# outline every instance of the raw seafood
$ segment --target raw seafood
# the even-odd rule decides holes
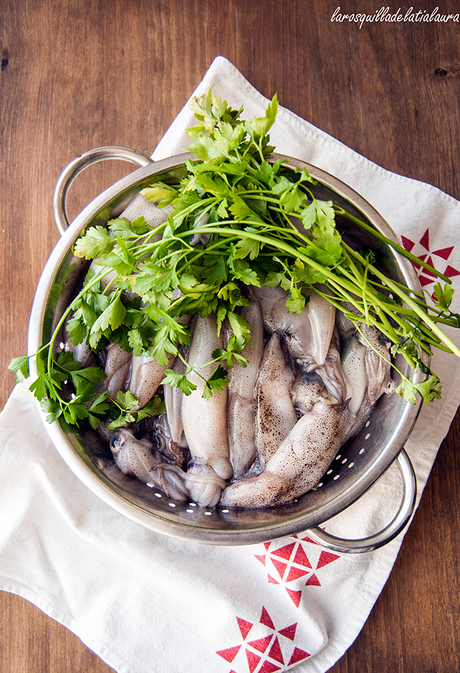
[[[312,409],[303,415],[267,463],[264,471],[259,475],[240,480],[229,486],[222,494],[220,505],[235,508],[256,508],[286,504],[309,490],[317,484],[333,459],[342,443],[348,429],[349,419],[345,413],[345,406],[333,403],[319,394],[317,400]]]
[[[190,366],[201,372],[193,371],[188,378],[196,385],[196,389],[184,398],[182,405],[182,418],[184,430],[192,460],[187,472],[191,476],[190,489],[192,498],[203,505],[216,505],[219,499],[222,487],[232,474],[232,469],[229,457],[229,450],[227,426],[227,391],[225,387],[220,393],[214,393],[210,399],[205,399],[203,395],[205,383],[203,377],[210,378],[216,366],[209,363],[213,360],[212,353],[223,346],[222,336],[218,337],[215,317],[211,314],[204,318],[198,317],[193,334],[188,361]]]
[[[164,462],[161,454],[147,439],[136,439],[129,430],[123,428],[116,431],[111,437],[110,446],[116,466],[125,474],[134,476],[141,481],[152,486],[155,485],[171,498],[182,501],[189,498],[189,493],[184,483],[185,474],[180,468]]]
[[[116,463],[125,473],[155,484],[171,497],[194,500],[200,506],[254,509],[288,504],[318,484],[342,444],[362,427],[380,395],[394,390],[389,367],[389,345],[375,328],[363,325],[358,329],[326,306],[316,293],[309,291],[309,301],[302,313],[291,316],[285,307],[286,295],[284,290],[263,287],[251,292],[251,306],[240,308],[240,315],[250,324],[252,339],[243,352],[249,363],[247,368],[236,365],[230,371],[228,387],[206,399],[202,396],[206,381],[214,371],[213,354],[224,345],[213,315],[195,318],[192,341],[186,358],[190,368],[188,378],[197,388],[185,396],[179,389],[164,385],[163,392],[167,411],[160,423],[160,437],[167,437],[168,447],[181,448],[188,453],[186,470],[168,463],[163,442],[161,453],[149,440],[138,439],[128,431],[119,431],[110,440]],[[126,366],[124,358],[115,346],[108,352],[106,370],[110,384]],[[160,385],[157,376],[154,382],[138,386],[135,391],[143,399]],[[178,357],[173,367],[175,373],[184,373],[187,365]]]
[[[279,334],[275,332],[268,343],[263,356],[255,391],[256,401],[256,444],[260,466],[264,468],[281,443],[293,428],[296,422],[296,415],[291,394],[291,390],[295,377],[293,371],[287,363],[281,347]]]
[[[240,316],[248,322],[251,332],[251,340],[244,348],[241,354],[248,360],[248,364],[245,368],[237,362],[229,372],[227,419],[230,457],[233,470],[233,476],[237,479],[243,476],[249,468],[256,456],[257,451],[254,421],[255,411],[254,388],[258,374],[264,346],[262,313],[258,302],[253,302],[250,306],[241,308]]]

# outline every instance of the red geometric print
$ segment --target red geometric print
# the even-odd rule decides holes
[[[284,665],[284,661],[278,638],[276,636],[269,653],[269,656],[276,661]]]
[[[449,265],[448,265],[445,270],[444,273],[445,276],[449,278],[456,276],[460,274],[460,272]]]
[[[401,236],[403,247],[408,251],[415,255],[421,260],[429,264],[449,278],[460,275],[460,271],[448,264],[445,264],[454,250],[453,246],[442,248],[435,250],[430,250],[430,231],[428,228],[417,243],[404,236]],[[417,269],[421,286],[425,287],[436,282],[437,279],[434,273],[414,261],[414,265]]]
[[[294,566],[291,566],[286,581],[289,582],[304,576],[309,573],[309,569],[307,568],[298,568]]]
[[[302,591],[300,590],[295,591],[286,587],[286,591],[294,604],[298,608],[300,604],[302,596]]]
[[[237,620],[240,631],[243,637],[244,640],[253,626],[253,624],[237,617]]]
[[[309,656],[309,654],[299,648],[295,648],[295,649],[288,663],[288,666],[297,663],[301,661]]]
[[[263,624],[274,630],[275,628],[274,624],[267,610],[263,606],[260,621]]]
[[[420,240],[420,244],[426,249],[429,250],[429,229],[427,229],[427,230],[424,234]]]
[[[300,606],[303,587],[321,586],[317,573],[319,569],[339,559],[339,555],[322,550],[319,546],[308,537],[299,538],[299,536],[295,535],[290,538],[294,541],[277,547],[278,542],[265,543],[266,554],[254,557],[266,567],[268,583],[282,585],[296,607]],[[280,580],[274,578],[276,574]]]
[[[282,547],[274,552],[273,553],[272,551],[273,555],[281,557],[288,560],[290,559],[291,555],[295,545],[295,543],[291,543],[293,544],[286,545]]]
[[[295,637],[296,627],[297,629],[297,624],[293,624],[279,631],[280,634],[288,638],[293,641]]]
[[[250,645],[254,648],[260,652],[264,653],[267,649],[272,639],[272,635],[247,643]]]
[[[306,568],[311,568],[311,566],[308,559],[302,546],[299,546],[296,552],[294,559],[294,561],[296,564],[304,566]]]
[[[322,551],[319,559],[317,565],[317,569],[323,567],[328,564],[334,561],[338,558],[337,554],[334,554],[330,552]]]
[[[259,673],[273,673],[276,671],[280,671],[281,669],[280,667],[268,661],[265,661],[262,666],[259,670]]]
[[[294,640],[296,635],[297,623],[288,625],[281,629],[277,630],[271,617],[265,607],[263,607],[259,623],[252,623],[237,617],[237,622],[243,637],[243,641],[240,645],[224,649],[215,653],[235,667],[228,673],[273,673],[277,671],[287,671],[290,667],[311,656],[307,651],[295,645]],[[252,631],[258,638],[248,641],[246,636]]]
[[[218,654],[228,662],[231,663],[234,659],[238,653],[240,646],[236,646],[236,647],[229,648],[218,652],[216,653]]]
[[[255,654],[249,650],[246,650],[246,655],[249,667],[249,669],[250,673],[254,673],[255,670],[261,659],[261,657]]]
[[[272,560],[273,564],[277,570],[279,575],[280,579],[283,579],[287,566],[287,564],[280,561],[274,558]]]

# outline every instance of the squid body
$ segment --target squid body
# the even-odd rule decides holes
[[[203,396],[206,380],[214,373],[213,352],[226,346],[213,315],[195,317],[192,339],[187,357],[188,369],[180,357],[168,363],[176,373],[185,373],[196,388],[188,396],[167,385],[163,386],[168,442],[188,453],[189,458],[186,470],[168,463],[164,453],[126,431],[119,431],[110,444],[117,464],[125,473],[156,484],[172,497],[189,498],[203,506],[251,509],[286,505],[318,484],[342,444],[359,431],[380,396],[395,391],[391,377],[389,345],[376,328],[363,325],[357,328],[318,293],[305,289],[309,299],[300,314],[290,314],[286,307],[286,293],[280,288],[261,287],[250,289],[250,306],[240,308],[240,314],[250,325],[251,339],[242,352],[249,362],[247,368],[237,364],[228,372],[229,386],[205,400]],[[132,390],[141,405],[155,393],[163,378],[165,369],[150,357],[134,358],[112,344],[107,351],[106,373],[108,394],[113,395],[121,388]]]

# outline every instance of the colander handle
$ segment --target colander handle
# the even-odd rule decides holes
[[[151,158],[135,150],[120,146],[107,146],[96,148],[86,152],[69,163],[63,171],[57,181],[54,193],[53,205],[54,215],[57,226],[62,236],[69,225],[66,208],[66,203],[68,191],[72,183],[79,173],[91,165],[106,160],[121,160],[143,167],[153,163]]]
[[[308,530],[309,537],[323,546],[334,551],[350,553],[359,553],[372,551],[388,543],[400,533],[408,522],[414,510],[416,498],[416,476],[411,462],[404,448],[397,457],[397,464],[400,470],[403,486],[402,499],[397,513],[391,522],[379,532],[368,537],[359,539],[349,539],[337,537],[328,533],[318,526]]]

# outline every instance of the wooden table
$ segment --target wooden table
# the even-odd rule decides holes
[[[399,7],[394,3],[386,20],[362,23],[330,21],[339,0],[47,0],[24,2],[3,1],[0,12],[2,62],[0,78],[1,180],[0,216],[1,266],[1,405],[5,402],[15,383],[6,368],[11,357],[25,353],[28,317],[38,276],[59,235],[52,217],[52,193],[62,167],[79,154],[96,146],[118,144],[150,153],[203,76],[215,56],[226,55],[267,98],[278,92],[280,103],[388,170],[432,183],[452,196],[460,199],[459,22],[397,21],[397,11],[405,17],[411,3]],[[391,672],[451,673],[460,669],[458,570],[460,514],[459,419],[458,415],[439,453],[421,503],[388,582],[358,639],[331,671],[335,673]],[[4,673],[101,673],[111,670],[73,635],[22,599],[3,592],[0,596],[0,670]],[[90,168],[71,191],[69,209],[74,216],[92,197],[131,169],[122,163],[107,163]],[[373,16],[383,6],[380,0],[348,1],[340,13],[364,12]],[[420,0],[413,12],[428,19],[437,3]],[[459,9],[457,0],[444,0],[438,13],[456,13]]]

